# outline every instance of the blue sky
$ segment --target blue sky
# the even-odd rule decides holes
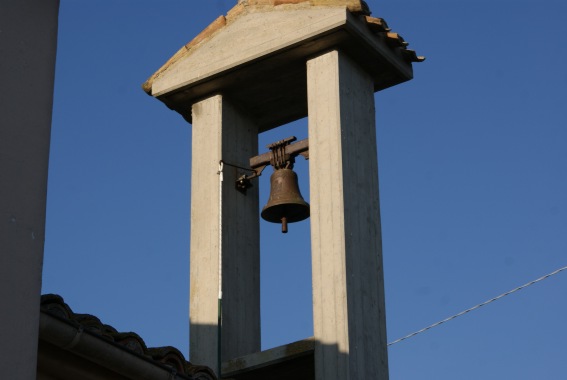
[[[566,111],[567,5],[559,0],[518,1],[367,0],[374,16],[383,18],[427,61],[414,65],[414,80],[376,94],[378,151],[388,332],[391,341],[566,265],[567,261],[567,134]],[[138,332],[150,346],[173,345],[188,354],[188,308],[190,161],[191,127],[180,116],[141,91],[141,84],[185,43],[235,4],[237,0],[133,0],[111,1],[61,0],[58,52],[49,180],[43,292],[61,294],[76,312],[91,313],[120,330]],[[563,379],[567,373],[566,272],[465,316],[389,348],[390,379]],[[281,235],[277,225],[262,223],[262,338],[264,349],[312,336],[309,221],[290,225],[290,234]],[[260,151],[267,143],[292,135],[307,138],[305,119],[261,136]],[[307,163],[299,161],[296,167],[300,175],[302,193],[308,198]],[[262,178],[262,206],[266,201],[269,175]]]

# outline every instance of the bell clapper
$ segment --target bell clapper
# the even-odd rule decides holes
[[[287,233],[288,231],[287,223],[287,219],[284,215],[281,220],[282,224],[282,233]]]

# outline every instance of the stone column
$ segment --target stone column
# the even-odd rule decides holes
[[[307,62],[310,157],[310,183],[314,326],[316,380],[358,379],[388,380],[388,372],[380,224],[373,80],[346,56],[337,51],[331,51]]]
[[[259,351],[260,347],[260,291],[259,274],[260,270],[258,190],[257,186],[250,188],[245,195],[234,189],[238,170],[227,163],[249,168],[249,158],[256,155],[258,150],[258,127],[243,114],[220,94],[201,101],[193,105],[191,210],[190,304],[190,356],[192,362],[218,369],[217,343],[218,337],[217,328],[219,269],[219,234],[222,234],[222,281],[223,287],[222,361]],[[219,160],[225,160],[222,188],[222,201],[219,197]],[[222,233],[219,227],[219,214],[222,202]]]
[[[36,378],[36,370],[42,266],[43,260],[48,163],[51,123],[59,0],[3,0],[0,6],[0,82],[2,86],[0,93],[0,324],[0,379],[31,380]]]

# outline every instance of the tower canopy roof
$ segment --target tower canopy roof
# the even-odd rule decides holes
[[[306,61],[329,50],[337,49],[343,51],[373,77],[376,91],[380,90],[411,79],[413,75],[411,62],[423,61],[413,51],[407,49],[407,44],[397,33],[393,33],[383,19],[371,17],[367,4],[361,0],[240,0],[225,16],[221,16],[175,54],[143,84],[143,88],[148,94],[158,98],[191,122],[191,104],[215,93],[221,93],[246,110],[257,122],[262,132],[307,115]]]

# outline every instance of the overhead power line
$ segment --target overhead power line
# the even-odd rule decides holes
[[[472,307],[449,317],[445,319],[421,329],[396,340],[389,343],[388,342],[388,346],[395,344],[415,336],[424,332],[447,322],[470,312],[500,299],[513,293],[528,287],[536,283],[546,279],[563,271],[567,269],[567,265],[543,276],[511,290]]]

